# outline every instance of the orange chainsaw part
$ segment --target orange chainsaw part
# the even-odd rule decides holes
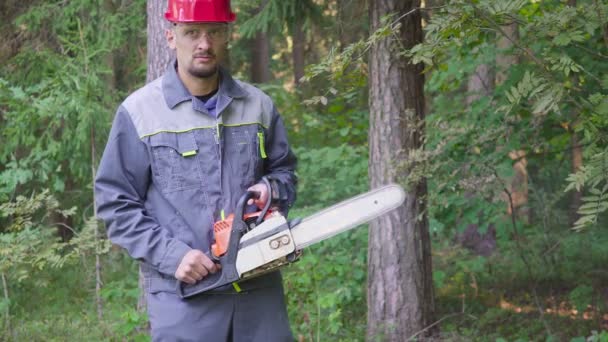
[[[212,253],[215,257],[219,257],[225,254],[228,247],[234,218],[234,214],[231,214],[223,220],[216,222],[213,227],[215,243],[213,243],[211,247]],[[261,215],[261,212],[253,212],[255,213],[244,214],[243,220],[247,222],[251,218],[255,219]],[[265,219],[269,218],[272,213],[269,209],[264,218]]]

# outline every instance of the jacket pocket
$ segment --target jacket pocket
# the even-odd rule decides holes
[[[149,265],[141,261],[140,267],[144,280],[144,288],[145,292],[153,294],[160,292],[176,293],[177,287],[177,280],[173,277],[168,276],[161,273],[155,270]]]
[[[253,130],[254,126],[240,126],[238,127],[233,127],[226,133],[226,152],[224,155],[227,162],[230,167],[230,174],[233,179],[241,181],[241,187],[249,186],[255,178],[255,173],[256,162],[258,158],[257,132]]]
[[[202,179],[200,169],[198,162],[198,147],[196,141],[192,132],[178,133],[163,132],[149,137],[149,143],[151,147],[152,155],[152,171],[158,187],[165,193],[200,187],[202,186]]]

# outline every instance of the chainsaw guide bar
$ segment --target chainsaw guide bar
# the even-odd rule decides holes
[[[401,186],[394,184],[390,184],[345,200],[301,220],[293,220],[288,222],[285,217],[278,213],[270,215],[261,224],[250,230],[243,218],[244,203],[252,196],[249,192],[240,199],[235,212],[241,214],[238,219],[235,214],[228,250],[225,255],[218,257],[222,267],[220,272],[208,276],[195,285],[186,285],[178,282],[178,293],[181,297],[186,298],[225,285],[242,280],[249,279],[274,270],[297,259],[302,249],[368,222],[400,206],[405,201],[405,192]]]

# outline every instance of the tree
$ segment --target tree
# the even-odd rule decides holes
[[[251,82],[256,83],[265,83],[271,80],[270,63],[270,44],[268,32],[262,31],[258,31],[250,41],[251,63],[250,72]],[[263,0],[259,7],[253,9],[252,14],[255,15],[267,4],[267,0]]]
[[[147,67],[146,82],[149,82],[159,77],[165,71],[173,57],[173,53],[169,48],[165,39],[165,30],[168,24],[164,18],[164,14],[166,6],[166,1],[162,0],[152,0],[147,2]]]
[[[264,0],[260,2],[259,12],[253,17],[242,24],[240,28],[241,35],[246,38],[254,37],[260,31],[267,33],[271,28],[278,27],[281,29],[285,24],[293,42],[292,49],[292,55],[294,78],[294,82],[296,86],[304,75],[304,70],[305,60],[304,56],[305,48],[305,35],[302,27],[322,17],[320,6],[313,1],[309,0],[292,0],[288,1],[282,0]]]
[[[411,63],[409,59],[395,52],[403,48],[408,49],[422,42],[420,0],[375,0],[370,3],[371,32],[382,25],[383,18],[391,14],[397,15],[401,24],[397,32],[384,38],[372,47],[369,59],[369,93],[370,117],[369,146],[370,150],[369,169],[371,187],[375,188],[383,184],[398,181],[407,181],[406,199],[404,204],[397,210],[373,222],[369,231],[368,274],[368,306],[367,339],[372,340],[403,341],[420,332],[431,324],[434,316],[434,303],[431,265],[430,242],[426,209],[427,184],[423,177],[415,178],[411,168],[404,165],[419,150],[423,148],[425,114],[423,65]],[[426,330],[423,335],[429,335],[432,331]]]
[[[164,13],[166,1],[162,0],[151,0],[147,2],[147,63],[146,84],[161,76],[173,58],[173,54],[168,45],[165,39],[165,30],[168,24],[164,18]],[[138,311],[142,313],[147,311],[147,307],[144,286],[144,279],[141,270],[139,272],[139,284],[140,294],[137,305]]]

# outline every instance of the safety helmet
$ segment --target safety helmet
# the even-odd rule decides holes
[[[165,17],[168,21],[176,23],[212,22],[232,22],[236,19],[236,15],[231,11],[230,0],[169,0],[167,10],[165,13]]]

